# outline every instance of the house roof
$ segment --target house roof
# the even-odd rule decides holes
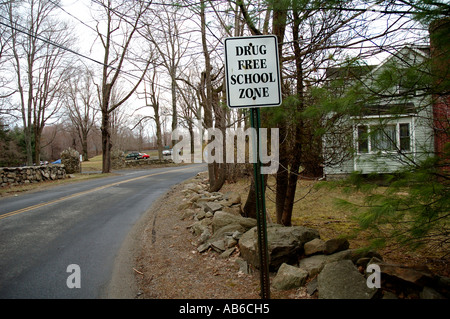
[[[326,77],[328,80],[345,79],[353,79],[351,78],[359,79],[375,71],[394,58],[398,58],[405,55],[408,51],[412,51],[417,54],[423,57],[430,57],[430,49],[429,45],[406,45],[396,52],[392,52],[389,56],[385,58],[383,62],[377,65],[364,65],[356,66],[334,67],[330,67],[326,69]]]
[[[376,67],[378,66],[374,65],[362,65],[360,66],[338,67],[330,67],[326,69],[326,78],[330,80],[341,79],[345,79],[360,78],[369,73]]]
[[[362,116],[377,115],[395,115],[412,114],[417,112],[414,103],[398,103],[396,104],[385,104],[369,105],[365,107],[362,111]]]
[[[429,56],[431,47],[423,45],[408,45],[397,51],[392,53],[389,57],[385,58],[383,62],[377,65],[366,65],[342,67],[331,67],[326,70],[326,77],[328,81],[339,80],[344,80],[344,83],[348,81],[351,83],[355,80],[359,80],[363,82],[368,82],[364,80],[375,76],[376,72],[396,58],[401,61],[409,61],[412,55],[414,60],[419,56],[421,60]],[[372,103],[368,103],[358,111],[358,116],[391,115],[396,115],[413,114],[417,112],[414,103],[407,101],[401,101],[393,96],[392,97],[389,102],[382,101],[386,99],[380,97],[379,101]]]
[[[371,71],[372,73],[375,72],[384,65],[390,61],[394,60],[395,59],[404,61],[408,59],[407,56],[409,52],[413,52],[416,56],[419,56],[423,58],[426,58],[430,56],[430,46],[428,45],[406,45],[399,50],[394,52],[391,52],[388,57],[387,57],[379,64],[374,67]]]

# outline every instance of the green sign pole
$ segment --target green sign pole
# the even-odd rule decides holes
[[[264,184],[264,179],[261,174],[260,149],[260,139],[259,135],[260,121],[260,112],[259,108],[251,108],[251,127],[256,129],[256,143],[254,143],[256,151],[256,160],[254,164],[254,173],[256,196],[256,200],[258,243],[260,266],[260,274],[261,296],[262,299],[270,299],[270,287],[269,270],[268,257],[267,236],[266,213],[265,201]]]

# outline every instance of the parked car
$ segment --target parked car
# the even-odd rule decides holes
[[[149,157],[149,155],[145,153],[140,153],[141,158],[144,159],[148,159]]]
[[[162,155],[167,156],[168,155],[172,155],[172,149],[167,149],[162,151]]]
[[[125,159],[128,160],[137,160],[141,158],[139,152],[132,152],[128,154],[127,154]]]

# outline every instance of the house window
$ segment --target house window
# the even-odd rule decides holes
[[[361,154],[368,153],[375,153],[380,151],[385,152],[405,151],[407,152],[411,151],[411,128],[409,123],[397,123],[399,124],[381,125],[357,125],[357,152]]]
[[[358,126],[358,133],[357,131],[358,137],[358,153],[368,153],[369,149],[368,138],[368,126],[363,125],[359,125],[361,126]]]
[[[399,124],[399,128],[400,150],[403,151],[410,151],[411,146],[410,133],[410,127],[409,123],[401,123],[403,124]]]
[[[396,125],[387,125],[383,126],[371,126],[371,150],[375,152],[378,151],[394,151],[396,148]]]

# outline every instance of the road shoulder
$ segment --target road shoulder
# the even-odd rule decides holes
[[[112,277],[109,283],[100,296],[100,298],[109,299],[135,299],[139,293],[139,287],[136,280],[136,276],[135,261],[141,252],[142,236],[154,213],[155,207],[159,207],[165,195],[160,196],[135,224],[127,235],[116,257],[113,268]]]

